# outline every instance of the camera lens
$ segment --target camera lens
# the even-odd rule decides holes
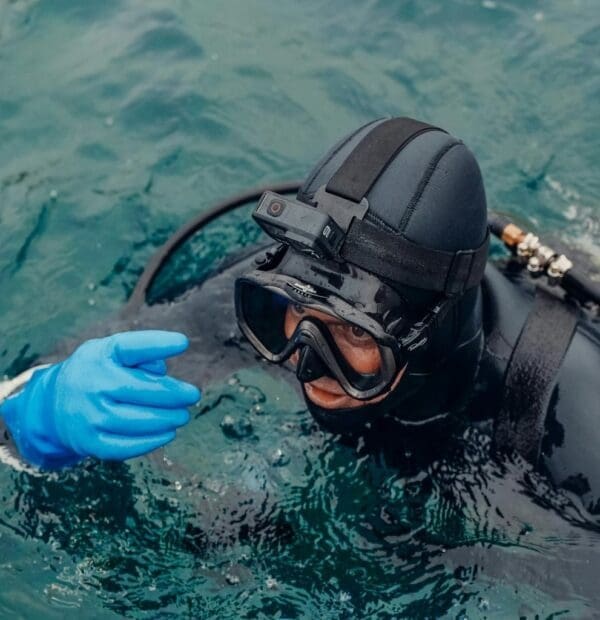
[[[267,213],[274,217],[279,217],[283,212],[286,206],[280,200],[274,199],[276,200],[271,201],[267,208]]]

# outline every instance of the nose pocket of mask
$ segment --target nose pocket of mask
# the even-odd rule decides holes
[[[296,369],[296,374],[299,381],[306,383],[314,381],[324,376],[329,375],[328,369],[318,354],[310,347],[305,345],[301,348]]]

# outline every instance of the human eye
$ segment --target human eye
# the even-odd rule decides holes
[[[351,330],[352,336],[358,339],[366,338],[367,337],[367,333],[361,328],[357,326],[351,326]]]
[[[293,313],[298,316],[302,316],[306,312],[304,307],[303,306],[299,304],[293,303],[294,304],[290,304],[290,308]]]
[[[340,326],[340,335],[350,344],[354,346],[366,346],[372,342],[372,337],[363,329],[356,325],[344,324]]]

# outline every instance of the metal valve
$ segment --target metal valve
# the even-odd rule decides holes
[[[549,284],[560,286],[568,295],[586,306],[600,307],[600,285],[579,269],[565,255],[559,254],[549,247],[541,244],[539,239],[536,235],[526,232],[500,214],[493,214],[489,219],[490,229],[518,258],[522,266],[526,266],[529,273],[534,277],[546,275]]]
[[[517,255],[522,258],[527,260],[532,257],[540,246],[539,238],[531,233],[527,233],[523,239],[518,243],[517,248]]]
[[[547,269],[547,273],[550,283],[555,284],[559,282],[569,270],[573,268],[573,264],[565,255],[561,255],[554,258],[550,263]]]
[[[544,273],[547,267],[556,256],[556,252],[548,246],[543,245],[539,245],[534,251],[534,255],[530,257],[527,266],[528,270],[535,275]]]

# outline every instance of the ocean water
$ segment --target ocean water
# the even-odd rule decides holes
[[[0,0],[0,374],[12,372],[120,310],[151,253],[180,225],[225,196],[262,183],[301,177],[338,137],[370,119],[386,115],[409,115],[436,123],[464,139],[481,162],[490,206],[581,250],[600,266],[600,126],[600,4],[595,0],[375,0],[362,1],[211,0]],[[593,617],[600,605],[596,584],[600,561],[600,539],[595,521],[520,463],[490,464],[486,437],[467,436],[461,463],[437,463],[419,476],[407,476],[340,445],[333,438],[315,430],[297,394],[257,364],[207,386],[201,412],[159,459],[140,459],[126,465],[88,465],[54,476],[0,470],[0,616],[10,618],[214,617],[225,618],[432,618]],[[257,237],[251,223],[241,216],[218,224],[206,246],[193,252],[196,272]]]

